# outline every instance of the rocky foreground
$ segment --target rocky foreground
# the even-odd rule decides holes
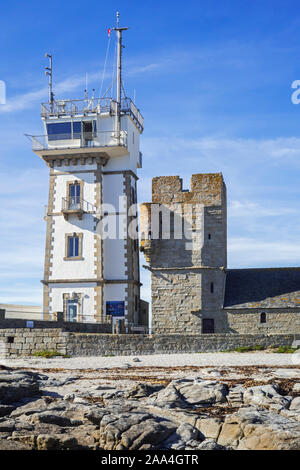
[[[118,450],[133,449],[224,450],[231,449],[254,450],[265,449],[300,450],[300,367],[273,368],[268,366],[252,367],[224,367],[216,369],[211,367],[142,367],[131,363],[123,367],[111,369],[74,370],[52,369],[29,370],[0,366],[0,450],[29,449],[47,450],[54,449],[93,449]]]

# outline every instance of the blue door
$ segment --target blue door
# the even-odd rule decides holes
[[[77,321],[78,309],[78,301],[76,300],[68,300],[67,307],[67,321],[71,322],[75,322]]]

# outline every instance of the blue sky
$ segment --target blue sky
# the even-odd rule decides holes
[[[57,98],[82,98],[87,72],[89,88],[99,90],[107,44],[107,28],[115,24],[115,12],[119,9],[122,24],[131,27],[124,35],[126,47],[124,51],[124,82],[128,96],[136,95],[136,101],[145,118],[145,131],[142,137],[143,169],[139,171],[139,202],[151,200],[151,178],[158,175],[182,175],[186,189],[193,173],[222,171],[227,185],[228,199],[228,265],[232,268],[245,267],[300,266],[299,183],[300,157],[300,106],[291,103],[291,83],[300,77],[300,7],[297,1],[223,0],[172,0],[145,2],[124,0],[107,2],[91,0],[85,4],[76,0],[43,2],[31,0],[24,2],[12,0],[2,10],[0,20],[0,79],[5,81],[7,88],[7,105],[0,105],[0,238],[0,303],[41,304],[45,230],[43,210],[48,194],[48,168],[33,152],[23,133],[42,134],[39,103],[47,100],[47,83],[43,69],[46,65],[45,52],[54,53],[54,90]],[[149,276],[143,272],[144,296],[149,299]]]

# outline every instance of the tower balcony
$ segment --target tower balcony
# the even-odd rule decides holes
[[[122,130],[118,137],[114,131],[86,132],[62,134],[52,134],[35,136],[27,135],[26,136],[31,139],[33,152],[43,158],[58,159],[60,158],[90,155],[92,154],[95,156],[103,154],[109,157],[120,156],[128,154],[127,143],[127,132]]]
[[[66,221],[67,220],[68,220],[69,215],[75,215],[81,220],[84,213],[85,212],[84,207],[84,200],[81,198],[76,196],[73,196],[69,197],[63,197],[62,200],[62,213]]]

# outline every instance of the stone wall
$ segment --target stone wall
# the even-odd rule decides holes
[[[10,328],[0,329],[0,357],[5,358],[12,358],[22,356],[29,356],[39,351],[46,350],[54,350],[59,352],[62,354],[66,354],[67,348],[68,333],[59,328],[47,329]]]
[[[245,335],[223,334],[201,335],[158,335],[124,334],[116,335],[77,333],[65,332],[61,329],[0,329],[0,358],[14,358],[22,356],[30,356],[36,352],[43,350],[54,350],[72,356],[143,355],[212,352],[234,349],[243,346],[276,346],[291,345],[294,340],[300,340],[300,335]]]
[[[243,334],[247,333],[260,334],[291,334],[295,333],[300,334],[300,311],[295,308],[294,311],[292,308],[286,309],[271,309],[230,309],[222,311],[223,321],[223,328],[228,330],[229,332]],[[266,315],[266,323],[261,323],[260,318],[263,311]]]
[[[143,251],[151,272],[152,294],[152,333],[157,334],[191,333],[196,334],[202,333],[202,319],[214,320],[215,332],[225,331],[219,314],[223,304],[225,280],[225,271],[227,260],[226,223],[226,187],[221,173],[214,174],[200,174],[192,175],[190,192],[182,189],[182,181],[178,176],[158,177],[152,179],[152,203],[141,204],[141,251]],[[181,237],[176,230],[181,224],[185,228]],[[162,213],[158,223],[157,210]]]
[[[118,355],[140,355],[163,354],[190,353],[213,352],[227,350],[231,350],[243,346],[253,346],[260,345],[265,347],[270,346],[276,346],[291,345],[295,339],[300,339],[300,335],[274,335],[270,336],[260,335],[238,335],[224,334],[202,335],[110,335],[92,335],[70,334],[68,338],[67,347],[67,353],[73,356],[90,356],[97,355],[101,356]]]

